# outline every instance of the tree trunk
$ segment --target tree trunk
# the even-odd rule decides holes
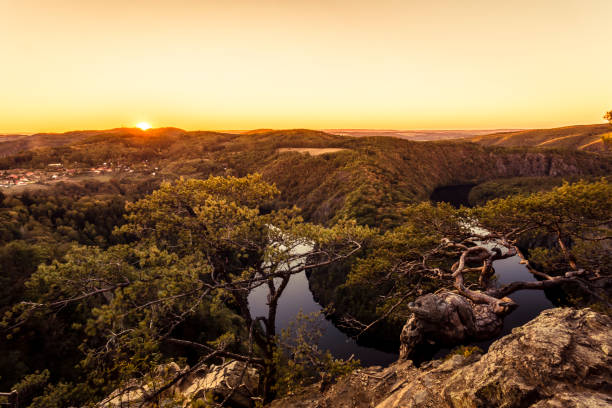
[[[273,341],[269,342],[265,352],[265,356],[263,373],[262,380],[262,395],[264,400],[264,404],[271,402],[275,396],[274,386],[277,380],[277,372],[275,359],[276,347],[276,343]]]

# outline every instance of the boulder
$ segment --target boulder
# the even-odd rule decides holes
[[[408,305],[412,314],[403,328],[400,337],[400,359],[410,359],[419,345],[426,341],[441,346],[452,346],[474,340],[482,340],[494,338],[501,332],[503,325],[503,315],[494,313],[490,305],[476,304],[465,297],[453,292],[444,292],[437,294],[427,294],[420,297]]]

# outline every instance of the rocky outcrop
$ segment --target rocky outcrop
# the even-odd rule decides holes
[[[363,408],[368,407],[384,408],[407,407],[418,408],[517,407],[549,408],[559,407],[570,408],[605,407],[612,406],[612,319],[589,309],[558,308],[544,311],[537,318],[495,342],[486,354],[456,355],[446,359],[432,361],[418,368],[408,359],[386,368],[372,368],[356,370],[321,394],[314,386],[299,395],[274,402],[271,407]]]
[[[258,381],[259,377],[257,372],[254,368],[250,367],[245,370],[244,363],[236,361],[232,361],[223,365],[219,366],[204,367],[194,371],[183,378],[174,389],[174,395],[184,402],[183,407],[189,407],[191,403],[200,400],[206,400],[207,397],[221,401],[226,398],[235,407],[248,407],[252,406],[252,397],[257,395]]]
[[[228,405],[234,407],[251,407],[253,402],[251,397],[257,395],[257,390],[259,377],[255,369],[251,368],[245,369],[243,362],[231,361],[219,366],[215,365],[205,366],[192,370],[187,366],[182,369],[175,363],[171,363],[158,367],[151,379],[145,382],[135,380],[127,386],[113,392],[108,398],[97,406],[101,408],[157,407],[159,399],[170,406],[180,406],[187,408],[206,402],[218,402],[226,400]],[[147,403],[145,399],[167,384],[172,384],[153,401],[155,402]],[[171,383],[175,378],[179,378],[177,382]]]
[[[400,338],[400,359],[410,359],[419,345],[425,342],[434,343],[439,346],[453,346],[471,340],[479,340],[492,339],[500,333],[503,326],[503,315],[494,313],[491,307],[485,304],[476,304],[467,298],[458,294],[450,292],[443,292],[438,294],[427,294],[420,297],[408,305],[412,314],[403,328]]]

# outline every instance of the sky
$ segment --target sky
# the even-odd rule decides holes
[[[603,113],[612,108],[612,0],[415,1],[267,0],[246,1],[166,0],[0,0],[0,133],[105,129],[147,122],[155,127],[172,126],[190,130],[205,129],[307,128],[460,129],[536,128],[604,122]]]

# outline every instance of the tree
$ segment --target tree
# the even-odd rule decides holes
[[[484,317],[496,324],[517,306],[508,296],[520,289],[544,289],[566,284],[578,286],[603,308],[612,311],[612,306],[605,289],[612,279],[612,256],[609,249],[612,242],[612,218],[610,214],[612,187],[605,179],[594,183],[581,182],[566,184],[551,191],[493,200],[472,210],[454,210],[445,205],[434,207],[429,204],[420,204],[409,209],[417,218],[375,240],[364,256],[356,263],[349,275],[348,283],[380,282],[385,291],[380,298],[378,319],[366,325],[351,317],[345,318],[345,324],[362,332],[369,329],[372,325],[397,313],[404,313],[403,320],[410,316],[429,318],[435,312],[460,314],[460,321],[469,323],[483,315],[474,311],[476,305],[485,305],[488,311]],[[492,285],[493,261],[516,255],[522,256],[530,271],[540,279],[533,282],[514,282],[498,287]],[[552,240],[553,245],[532,248],[526,256],[519,248],[521,243],[538,237],[549,238],[542,242]],[[452,333],[448,337],[467,341],[467,336],[484,334],[478,325],[466,323],[466,332]],[[416,341],[425,339],[418,331],[428,325],[418,325],[416,321],[412,332],[408,331],[405,337]],[[440,288],[446,288],[447,293],[454,291],[453,295],[420,296],[425,292],[438,293]],[[406,354],[414,350],[408,347]]]
[[[359,333],[369,330],[372,326],[386,319],[394,319],[395,323],[404,324],[408,312],[405,307],[408,302],[425,293],[439,289],[447,281],[442,271],[449,268],[454,261],[451,254],[446,253],[441,242],[444,238],[456,241],[461,241],[468,238],[470,232],[460,211],[445,203],[435,206],[428,202],[407,206],[402,213],[405,222],[401,226],[374,237],[364,250],[364,255],[356,260],[352,265],[345,284],[347,288],[367,287],[370,294],[367,300],[372,301],[378,319],[366,325],[360,322],[364,316],[344,316],[343,323],[348,329],[357,329]],[[367,301],[360,297],[351,302],[361,304]]]
[[[276,316],[279,299],[293,275],[345,259],[358,252],[371,231],[352,222],[343,221],[330,228],[304,223],[294,208],[265,213],[261,208],[280,193],[275,187],[267,183],[257,174],[241,178],[212,177],[206,180],[182,180],[163,184],[159,190],[128,206],[127,223],[118,231],[136,238],[134,244],[112,246],[105,250],[94,247],[75,247],[63,261],[40,267],[27,284],[30,291],[39,295],[34,301],[22,303],[18,323],[40,309],[56,311],[71,305],[89,310],[89,318],[84,328],[88,337],[81,348],[87,354],[82,363],[91,367],[91,375],[97,387],[107,391],[160,363],[163,359],[162,346],[188,347],[201,355],[193,369],[219,357],[235,359],[260,369],[262,395],[266,401],[272,398],[276,373],[274,358],[277,348]],[[241,318],[243,328],[237,332],[228,332],[204,342],[181,336],[181,325],[202,308],[231,310]],[[253,316],[249,308],[248,295],[261,285],[267,289],[268,313],[264,316]],[[146,397],[153,402],[165,388]]]
[[[606,112],[603,117],[604,119],[609,121],[611,125],[612,123],[612,110],[609,110],[611,111]]]

